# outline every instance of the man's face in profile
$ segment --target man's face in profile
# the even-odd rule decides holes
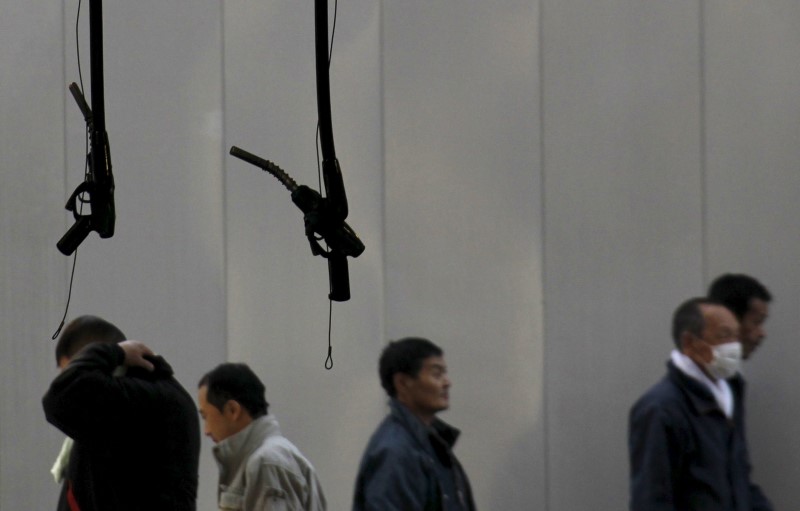
[[[207,401],[207,395],[208,387],[204,385],[198,389],[198,405],[199,411],[204,423],[204,433],[217,443],[237,432],[237,430],[226,410],[230,401],[220,410],[214,405]]]
[[[409,407],[429,416],[449,408],[449,389],[451,385],[447,372],[447,366],[442,356],[433,356],[425,359],[417,376],[408,380],[407,388],[408,392]]]
[[[741,322],[740,336],[743,347],[743,358],[747,359],[761,344],[767,335],[764,326],[769,314],[769,304],[760,298],[751,298],[748,309],[742,317]]]
[[[739,341],[739,324],[734,315],[726,307],[719,305],[701,305],[701,310],[704,322],[704,328],[700,337],[689,333],[686,340],[683,344],[682,352],[702,367],[710,363],[714,359],[713,346]]]

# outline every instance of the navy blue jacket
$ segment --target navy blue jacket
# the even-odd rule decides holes
[[[129,367],[125,376],[112,377],[114,369],[123,364],[125,353],[118,345],[96,343],[84,348],[52,383],[42,402],[47,420],[75,441],[67,468],[67,478],[57,509],[69,509],[66,499],[66,488],[70,485],[81,511],[194,511],[196,507],[200,437],[198,413],[191,397],[175,379],[171,367],[162,357],[148,358],[155,366],[153,373],[137,367]]]
[[[437,418],[429,428],[398,401],[392,398],[390,405],[391,411],[372,436],[362,458],[356,482],[352,511],[474,511],[475,508],[468,479],[459,462],[451,451],[460,432]]]
[[[729,380],[734,399],[734,415],[731,420],[725,416],[710,391],[699,382],[686,375],[669,361],[667,375],[640,398],[631,409],[629,420],[630,487],[630,511],[772,511],[772,506],[758,487],[750,482],[750,464],[744,428],[744,410],[743,405],[744,383],[740,376]]]

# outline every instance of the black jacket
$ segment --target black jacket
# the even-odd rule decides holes
[[[427,427],[396,399],[390,401],[391,411],[373,434],[363,455],[357,477],[352,511],[439,511],[460,510],[475,511],[475,506],[469,482],[463,468],[451,451],[459,435],[459,430],[436,418],[431,427]]]
[[[48,421],[75,441],[67,469],[67,476],[59,503],[58,510],[67,509],[66,492],[69,484],[81,511],[194,511],[196,507],[200,437],[198,412],[190,396],[173,376],[172,367],[161,357],[150,358],[156,368],[152,373],[140,368],[129,368],[124,376],[114,377],[111,373],[124,362],[124,352],[117,344],[91,344],[79,353],[53,382],[43,399],[43,407]]]
[[[629,448],[631,468],[631,511],[772,511],[772,506],[757,486],[750,482],[750,464],[744,428],[744,410],[743,405],[744,381],[739,377],[729,380],[734,400],[734,414],[732,420],[726,417],[707,388],[682,372],[670,362],[666,376],[640,398],[631,410],[629,428]]]

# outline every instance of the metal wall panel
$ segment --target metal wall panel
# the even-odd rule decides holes
[[[800,475],[800,446],[793,440],[800,408],[795,396],[800,380],[795,369],[800,362],[800,355],[795,348],[796,312],[800,306],[800,270],[796,262],[800,244],[797,234],[800,146],[800,102],[795,85],[800,77],[797,56],[800,46],[800,6],[789,0],[770,0],[764,3],[708,1],[705,16],[706,97],[708,152],[708,281],[725,272],[743,272],[755,276],[769,288],[774,297],[766,344],[745,364],[744,373],[748,379],[748,432],[755,479],[773,501],[775,509],[790,509],[800,498],[800,491],[795,483]]]
[[[48,472],[60,444],[59,435],[45,422],[41,406],[41,397],[56,370],[50,337],[57,326],[65,293],[65,262],[54,246],[66,226],[63,220],[64,112],[62,4],[54,1],[32,5],[14,0],[4,0],[0,5],[0,70],[0,203],[0,274],[2,278],[0,297],[0,322],[3,326],[0,350],[0,509],[45,509],[54,503],[58,489]]]
[[[683,299],[701,292],[703,237],[703,194],[700,99],[699,11],[697,2],[589,1],[543,1],[543,39],[545,230],[545,362],[547,397],[548,510],[626,509],[628,492],[627,413],[634,400],[661,376],[672,345],[669,332],[671,313]]]
[[[444,348],[453,384],[451,394],[452,410],[441,416],[463,430],[456,451],[471,478],[479,509],[545,509],[542,329],[542,269],[538,39],[538,10],[534,2],[405,1],[384,3],[384,71],[386,235],[386,332],[391,339],[413,335],[428,337]]]

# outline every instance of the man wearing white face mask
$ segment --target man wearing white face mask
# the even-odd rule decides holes
[[[705,298],[694,298],[683,303],[674,313],[672,331],[675,346],[667,366],[667,375],[643,395],[632,407],[629,420],[630,490],[630,511],[773,511],[771,506],[758,487],[751,483],[749,458],[745,439],[741,388],[738,380],[727,380],[738,372],[742,356],[738,321],[726,307]]]

